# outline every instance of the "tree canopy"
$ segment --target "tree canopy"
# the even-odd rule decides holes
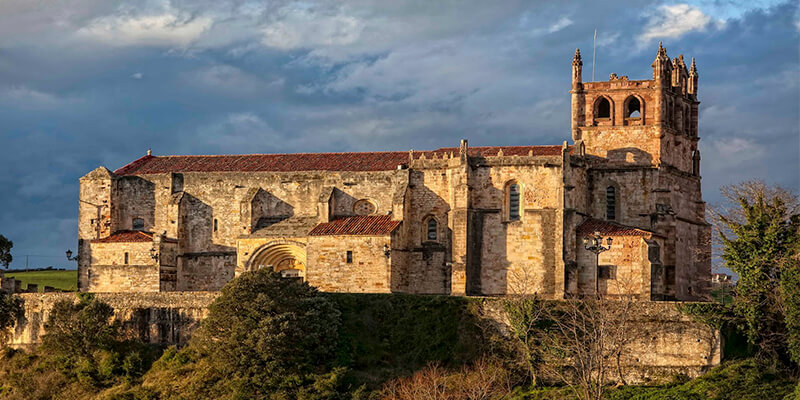
[[[3,265],[3,267],[7,268],[13,260],[11,253],[11,249],[13,246],[13,242],[2,235],[0,235],[0,265]]]
[[[735,314],[739,317],[743,330],[751,344],[756,345],[764,355],[786,357],[788,349],[795,349],[791,355],[795,362],[800,362],[800,298],[798,294],[800,245],[800,202],[795,194],[780,188],[770,187],[761,182],[745,182],[741,184],[724,188],[723,193],[730,202],[726,207],[721,207],[713,214],[716,230],[722,249],[721,257],[729,268],[739,275],[733,306]]]

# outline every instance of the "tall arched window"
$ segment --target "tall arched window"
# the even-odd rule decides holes
[[[625,118],[641,118],[641,103],[638,98],[634,97],[630,97],[627,102],[625,113]]]
[[[519,184],[515,182],[512,182],[507,185],[507,190],[506,201],[508,212],[507,211],[508,220],[511,221],[520,220],[520,188]]]
[[[611,114],[611,104],[607,98],[603,97],[596,103],[596,107],[595,112],[596,118],[610,118]]]
[[[438,224],[435,218],[429,217],[426,224],[426,240],[431,241],[438,241]]]
[[[616,220],[616,201],[617,197],[616,188],[613,186],[608,186],[606,189],[606,220]]]
[[[134,218],[132,221],[132,229],[135,230],[144,230],[144,220],[141,218]]]

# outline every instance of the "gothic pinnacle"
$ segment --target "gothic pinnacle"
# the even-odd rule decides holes
[[[576,49],[573,60],[573,65],[578,64],[582,65],[581,55],[579,49],[576,48]]]

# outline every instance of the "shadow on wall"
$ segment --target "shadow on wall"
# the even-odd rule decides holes
[[[489,181],[487,185],[490,199],[500,207],[496,209],[474,209],[471,214],[469,223],[470,233],[468,241],[467,286],[466,290],[468,295],[497,295],[508,294],[510,268],[511,263],[508,259],[508,222],[504,220],[504,210],[505,194],[503,190],[497,188],[489,176]]]
[[[259,188],[251,203],[252,217],[254,227],[253,230],[262,229],[289,218],[294,215],[294,207],[288,203],[270,193],[262,188]]]
[[[492,209],[473,209],[470,219],[469,258],[467,273],[467,292],[472,295],[493,295],[545,293],[551,293],[555,286],[556,255],[555,248],[556,234],[556,215],[554,210],[525,209],[525,205],[530,203],[534,188],[522,185],[519,204],[519,219],[511,220],[509,214],[507,196],[505,189],[508,182],[493,182],[490,176],[486,176],[487,184],[476,185],[488,188],[488,198],[491,199]],[[540,255],[539,259],[531,257],[535,255]]]
[[[331,219],[338,217],[343,217],[356,215],[354,208],[355,203],[359,200],[347,193],[334,186],[332,194],[332,199],[333,203],[330,212]],[[389,210],[377,208],[376,213],[380,215],[385,215]]]
[[[617,149],[607,151],[607,159],[614,162],[621,163],[628,163],[640,165],[643,164],[651,164],[653,160],[653,156],[649,153],[637,148],[629,147]]]
[[[181,213],[179,230],[178,283],[178,290],[185,291],[192,291],[219,290],[224,284],[233,279],[236,265],[236,258],[235,247],[220,244],[213,242],[221,226],[221,222],[215,220],[212,207],[192,195],[186,193],[183,200],[184,207]]]
[[[121,198],[113,203],[117,206],[118,230],[123,230],[138,229],[133,224],[133,220],[140,218],[143,220],[145,226],[138,228],[147,231],[153,231],[155,220],[155,184],[152,182],[137,176],[123,176],[117,180],[117,195]]]
[[[417,293],[451,294],[452,262],[452,247],[453,233],[449,226],[451,215],[450,204],[435,192],[424,185],[424,171],[412,171],[409,181],[419,183],[413,187],[406,213],[407,219],[404,223],[405,242],[410,250],[409,259],[405,266],[405,281],[400,283],[400,287],[392,290]],[[436,220],[437,230],[436,240],[427,240],[427,227],[425,223],[428,217],[432,217]]]

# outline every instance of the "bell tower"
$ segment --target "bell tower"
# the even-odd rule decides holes
[[[700,180],[700,155],[698,149],[698,74],[695,60],[688,69],[682,55],[671,59],[660,42],[652,65],[652,79],[634,80],[611,73],[607,81],[583,82],[581,78],[582,64],[578,50],[573,57],[571,94],[572,104],[572,139],[581,148],[587,176],[587,214],[592,217],[647,230],[664,238],[663,247],[655,257],[659,267],[646,272],[650,282],[659,286],[665,299],[695,300],[708,291],[702,277],[710,276],[710,229],[705,219],[705,204],[702,199]]]
[[[685,65],[683,55],[671,60],[660,42],[656,57],[652,64],[653,80],[631,80],[626,76],[611,74],[608,81],[581,82],[582,62],[577,49],[572,64],[572,135],[575,142],[582,141],[588,154],[602,158],[606,164],[648,166],[671,166],[689,174],[697,172],[693,160],[700,157],[697,151],[697,112],[698,108],[697,93],[698,75],[694,59],[690,70]]]

